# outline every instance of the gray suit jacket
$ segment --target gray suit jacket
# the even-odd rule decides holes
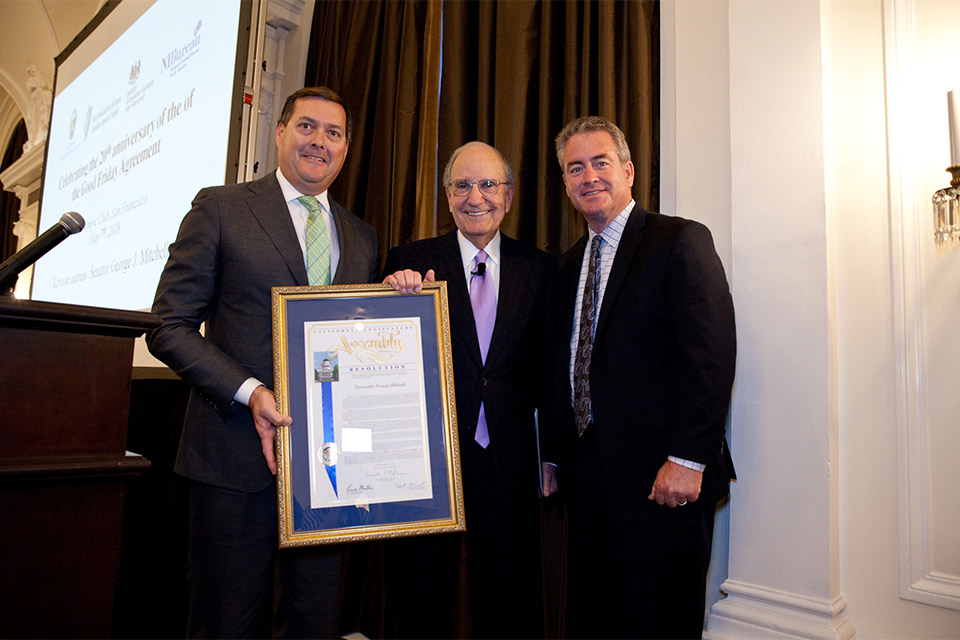
[[[192,386],[175,471],[189,478],[218,486],[244,491],[260,491],[274,480],[264,461],[259,440],[248,408],[232,403],[235,392],[248,377],[255,377],[271,388],[273,379],[271,286],[304,286],[308,283],[303,254],[275,173],[253,182],[201,189],[184,219],[158,285],[153,310],[164,322],[146,338],[150,351]],[[340,260],[333,284],[376,282],[378,278],[378,253],[375,229],[331,200],[330,204],[340,247]],[[198,329],[205,322],[205,336]]]

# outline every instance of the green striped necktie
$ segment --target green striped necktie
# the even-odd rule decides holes
[[[328,285],[331,281],[331,273],[329,247],[329,242],[319,203],[315,196],[301,196],[297,199],[306,207],[309,212],[306,228],[306,259],[309,285]]]

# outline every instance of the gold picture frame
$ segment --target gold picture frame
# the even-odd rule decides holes
[[[279,546],[288,547],[461,531],[465,529],[451,354],[448,302],[446,282],[425,283],[421,294],[401,295],[387,285],[345,285],[273,288],[274,386],[280,412],[293,417],[293,425],[280,428],[276,439]]]

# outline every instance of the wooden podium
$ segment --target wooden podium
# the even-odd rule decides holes
[[[161,323],[154,314],[0,298],[0,637],[109,637],[121,549],[124,481],[150,467],[146,458],[126,453],[126,433],[129,415],[134,339]]]

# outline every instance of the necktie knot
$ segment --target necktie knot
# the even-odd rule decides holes
[[[602,235],[598,234],[593,237],[591,244],[591,257],[596,256],[599,252],[600,247],[603,240]]]
[[[314,196],[299,196],[297,199],[308,211],[311,217],[315,216],[320,214],[321,210],[318,199]]]
[[[306,248],[306,262],[309,284],[314,285],[328,285],[331,281],[331,268],[329,250],[329,241],[319,202],[316,197],[304,195],[296,198],[309,212],[305,230]]]
[[[485,264],[488,256],[485,251],[481,249],[476,255],[474,262],[475,270],[474,270],[476,275],[484,276],[485,270],[479,268],[481,264]]]

